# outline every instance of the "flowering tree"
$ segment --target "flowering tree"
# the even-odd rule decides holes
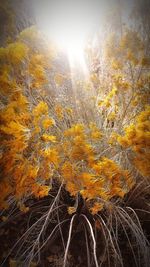
[[[150,168],[149,164],[150,158],[150,126],[149,119],[150,115],[149,96],[150,76],[149,72],[150,60],[145,43],[139,33],[127,28],[122,36],[113,35],[103,47],[104,51],[101,68],[97,71],[90,71],[85,78],[79,78],[61,66],[59,71],[58,62],[62,55],[53,45],[47,44],[42,35],[36,28],[32,27],[20,33],[14,42],[0,48],[0,94],[1,98],[0,107],[0,139],[1,143],[0,158],[1,173],[0,188],[0,208],[3,214],[8,209],[8,219],[10,209],[14,204],[18,206],[21,212],[27,213],[33,210],[27,200],[45,198],[55,192],[48,209],[27,231],[20,241],[24,244],[29,240],[30,250],[26,250],[20,256],[22,266],[30,266],[32,260],[39,260],[38,256],[49,238],[44,236],[50,220],[54,217],[58,219],[56,209],[59,210],[59,202],[61,194],[69,194],[70,200],[66,208],[70,220],[69,236],[65,246],[64,267],[67,263],[67,257],[73,223],[78,213],[85,220],[90,230],[93,242],[94,258],[95,265],[99,267],[99,262],[105,261],[96,255],[95,237],[92,226],[94,222],[98,231],[102,231],[105,240],[106,254],[108,247],[108,240],[116,258],[117,266],[123,266],[123,261],[117,239],[117,225],[122,225],[124,231],[128,238],[125,228],[131,229],[140,249],[142,260],[148,267],[148,254],[147,241],[135,212],[131,207],[127,207],[130,211],[124,209],[127,198],[142,184],[147,189],[149,185]],[[90,45],[85,52],[89,66],[93,65],[94,59],[92,47]],[[30,240],[34,226],[36,228],[34,238]],[[113,227],[112,216],[118,221]],[[75,76],[73,84],[71,82],[72,74]],[[64,223],[58,220],[57,227]],[[2,216],[2,220],[7,220],[6,216]],[[133,251],[136,264],[139,266],[137,262]],[[92,216],[91,222],[88,216]],[[96,68],[97,61],[93,66]]]

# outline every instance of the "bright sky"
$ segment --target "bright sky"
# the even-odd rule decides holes
[[[34,15],[38,26],[47,36],[49,38],[53,40],[63,48],[66,50],[70,58],[78,58],[82,59],[83,55],[84,44],[87,37],[90,33],[92,33],[101,27],[105,18],[107,13],[114,9],[118,6],[119,0],[72,0],[45,0],[39,1],[33,0],[33,5]],[[122,0],[123,10],[130,10],[131,4],[134,0]]]

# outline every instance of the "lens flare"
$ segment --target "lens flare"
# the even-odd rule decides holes
[[[79,64],[84,65],[84,50],[86,42],[88,37],[91,33],[94,27],[96,27],[99,16],[98,12],[99,8],[99,0],[84,0],[80,1],[78,0],[74,1],[66,0],[58,1],[60,0],[50,1],[46,1],[47,5],[36,5],[35,11],[37,20],[37,24],[42,31],[53,41],[55,42],[57,46],[64,50],[68,55],[69,60],[71,65]],[[38,16],[38,8],[40,11],[40,16]]]

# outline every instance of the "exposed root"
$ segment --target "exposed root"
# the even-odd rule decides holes
[[[68,252],[71,239],[72,228],[73,226],[74,219],[76,215],[75,213],[72,218],[70,223],[69,232],[67,244],[65,251],[64,260],[63,267],[66,267],[67,259]]]
[[[100,267],[99,266],[96,253],[96,243],[93,230],[92,226],[90,222],[87,217],[83,214],[80,215],[83,216],[87,222],[88,226],[89,226],[91,235],[93,242],[93,250],[95,265],[96,267]]]

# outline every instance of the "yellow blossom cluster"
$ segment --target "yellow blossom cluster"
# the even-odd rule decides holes
[[[99,108],[101,106],[110,107],[111,105],[111,99],[115,96],[117,92],[117,88],[113,87],[115,88],[112,88],[112,89],[104,99],[102,100],[99,99],[97,105],[98,103]]]
[[[131,148],[135,155],[134,158],[134,163],[136,167],[144,177],[150,177],[150,106],[146,106],[145,110],[140,113],[139,114],[136,118],[136,123],[132,124],[125,128],[125,135],[123,136],[118,136],[118,138],[117,139],[121,146],[125,148]]]
[[[0,128],[2,144],[2,155],[0,162],[4,177],[1,184],[2,188],[7,181],[9,188],[2,189],[1,200],[1,208],[6,206],[9,195],[13,195],[18,201],[31,194],[37,197],[41,197],[46,196],[51,188],[51,183],[52,179],[57,179],[63,181],[67,191],[74,197],[80,193],[90,207],[93,214],[102,208],[105,201],[110,199],[114,196],[123,197],[133,185],[133,178],[116,163],[108,158],[102,158],[98,156],[99,152],[95,147],[96,143],[101,143],[103,139],[102,131],[97,127],[95,123],[90,123],[88,127],[82,123],[73,124],[60,134],[57,130],[61,123],[61,119],[56,123],[50,114],[49,106],[46,102],[41,101],[29,112],[29,104],[25,96],[18,92],[18,98],[6,106],[1,113],[0,119],[2,123]]]
[[[40,35],[31,28],[22,32],[14,43],[10,44],[5,48],[0,48],[0,84],[1,88],[0,117],[0,140],[1,144],[0,157],[1,178],[0,183],[1,194],[0,199],[0,209],[9,207],[9,198],[14,199],[22,211],[27,212],[28,208],[23,202],[30,196],[41,198],[48,195],[54,181],[60,182],[73,198],[81,196],[92,214],[96,214],[105,207],[105,203],[114,197],[123,198],[134,186],[135,181],[130,169],[116,157],[117,152],[120,156],[124,148],[128,148],[135,155],[133,160],[134,164],[142,175],[147,177],[150,173],[149,165],[150,155],[149,149],[150,145],[150,126],[149,122],[150,112],[149,105],[137,117],[135,121],[128,115],[136,114],[137,106],[132,104],[135,94],[141,97],[143,90],[139,84],[140,80],[133,87],[131,79],[127,80],[124,73],[111,76],[111,83],[109,79],[102,87],[100,83],[102,79],[96,74],[90,75],[87,88],[87,81],[80,83],[84,90],[78,94],[64,97],[65,93],[58,93],[68,76],[57,72],[50,78],[52,65],[49,59],[54,57],[51,49],[42,50],[40,44]],[[123,123],[127,123],[129,119],[133,122],[126,127],[124,136],[120,135]],[[129,52],[135,52],[127,50],[125,54],[129,61],[134,61]],[[55,89],[51,91],[49,79],[53,79]],[[76,207],[69,207],[67,211],[71,214],[76,211]],[[122,47],[126,46],[126,39],[123,40]],[[93,85],[96,93],[90,92]],[[135,43],[131,40],[130,47]],[[147,80],[144,89],[149,84]],[[118,71],[123,70],[123,65]]]

